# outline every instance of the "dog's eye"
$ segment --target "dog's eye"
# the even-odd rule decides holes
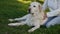
[[[35,7],[37,6],[32,6]]]

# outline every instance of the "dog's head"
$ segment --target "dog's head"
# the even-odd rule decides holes
[[[41,4],[37,2],[32,2],[29,7],[28,12],[29,13],[33,14],[39,12],[40,12],[41,8]]]

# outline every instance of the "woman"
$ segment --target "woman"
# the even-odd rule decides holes
[[[60,0],[45,0],[42,8],[43,10],[43,11],[48,7],[50,11],[50,12],[47,13],[47,17],[48,19],[44,25],[46,25],[47,28],[51,26],[51,25],[60,24]],[[45,14],[45,16],[46,16],[46,15]]]

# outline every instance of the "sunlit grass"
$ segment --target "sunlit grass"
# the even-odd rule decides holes
[[[29,1],[23,0],[17,0],[17,1],[25,4],[30,3],[33,1],[38,1],[36,0],[30,0],[32,1],[28,0]],[[39,0],[39,2],[44,2],[44,0]]]
[[[45,0],[38,0],[43,2]]]
[[[28,1],[20,0],[16,0],[23,3],[30,3],[32,1]]]

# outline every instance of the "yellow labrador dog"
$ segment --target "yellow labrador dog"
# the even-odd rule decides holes
[[[17,26],[27,24],[29,26],[35,26],[27,31],[30,32],[32,32],[40,27],[40,25],[41,25],[45,24],[42,22],[44,22],[43,17],[44,12],[42,11],[41,10],[41,4],[37,2],[32,2],[29,7],[28,13],[30,13],[20,18],[10,19],[8,20],[11,21],[15,21],[24,20],[25,18],[25,21],[22,21],[18,23],[10,23],[7,25],[12,26]]]

